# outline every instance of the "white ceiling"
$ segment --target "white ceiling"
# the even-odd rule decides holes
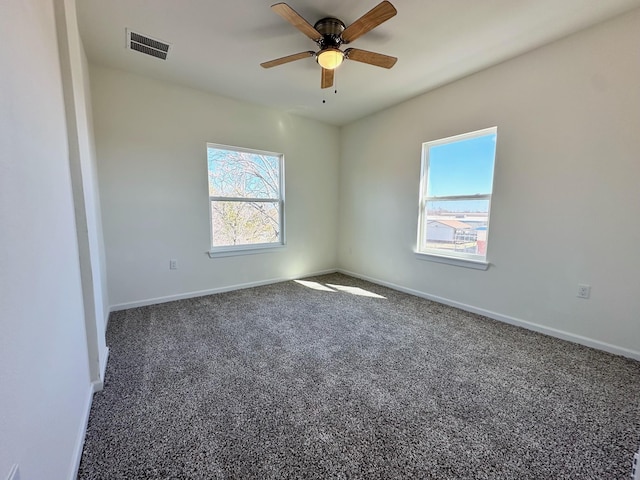
[[[269,6],[278,0],[78,0],[78,15],[81,34],[90,62],[125,70],[225,96],[274,107],[336,125],[342,125],[490,66],[596,23],[640,6],[639,0],[391,0],[399,12],[396,16],[348,45],[398,57],[398,63],[390,70],[351,61],[345,62],[336,72],[337,95],[332,89],[320,90],[320,68],[312,57],[270,69],[260,68],[261,62],[315,48],[315,43],[273,12]],[[288,4],[312,24],[326,16],[337,17],[348,25],[377,4],[380,0],[288,0]],[[163,61],[125,48],[125,27],[172,44],[169,57]]]

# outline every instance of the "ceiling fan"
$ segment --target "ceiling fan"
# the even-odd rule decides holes
[[[327,88],[332,86],[334,81],[334,71],[345,59],[352,60],[388,69],[394,66],[398,58],[355,48],[340,49],[341,45],[350,43],[379,25],[396,15],[397,11],[391,3],[385,0],[372,9],[347,27],[341,20],[331,17],[323,18],[317,21],[313,26],[309,23],[286,3],[277,3],[271,6],[271,9],[311,39],[315,41],[319,48],[318,52],[310,51],[302,52],[261,63],[262,68],[269,68],[313,56],[322,68],[321,88]]]

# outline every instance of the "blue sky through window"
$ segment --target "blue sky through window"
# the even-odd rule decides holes
[[[483,136],[440,145],[434,145],[429,148],[428,197],[436,197],[460,195],[491,194],[492,190],[493,173],[496,145],[496,134],[492,133]]]

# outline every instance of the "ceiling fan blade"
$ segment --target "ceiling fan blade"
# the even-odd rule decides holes
[[[395,8],[390,2],[385,0],[372,9],[346,28],[342,33],[342,38],[344,43],[348,43],[353,41],[394,16],[398,13]]]
[[[271,6],[271,9],[307,36],[315,41],[321,40],[322,36],[316,29],[286,3],[277,3]]]
[[[354,48],[350,48],[345,50],[344,54],[347,59],[356,61],[372,65],[389,69],[393,67],[397,61],[396,57],[389,56],[382,54],[359,49]]]
[[[332,86],[333,86],[334,80],[334,74],[335,70],[323,69],[322,70],[321,85],[321,89],[328,88]]]
[[[259,64],[264,68],[269,68],[277,66],[298,60],[309,57],[315,55],[315,52],[311,51],[305,51],[307,52],[302,52],[283,57],[269,61]]]

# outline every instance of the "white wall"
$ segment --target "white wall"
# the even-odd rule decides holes
[[[73,189],[82,283],[89,364],[91,377],[95,390],[100,390],[103,384],[108,352],[105,341],[106,321],[109,311],[108,297],[106,290],[106,278],[99,197],[97,189],[97,170],[94,149],[87,61],[78,30],[75,0],[59,0],[55,2],[58,27],[58,35],[66,109],[72,184]]]
[[[277,111],[184,88],[111,69],[92,65],[90,69],[97,157],[108,274],[109,299],[116,309],[145,302],[265,281],[295,277],[336,268],[337,209],[339,132],[337,128]],[[206,149],[207,142],[285,153],[286,247],[269,253],[210,259],[206,253],[210,247]],[[179,270],[169,271],[169,259],[178,259]],[[140,61],[158,61],[141,57]]]
[[[341,132],[339,265],[346,271],[483,311],[503,320],[535,324],[529,326],[640,359],[640,296],[638,290],[640,223],[640,11],[636,11],[577,34],[342,128]],[[497,159],[488,252],[489,271],[480,271],[419,260],[415,256],[421,142],[498,125]],[[576,299],[578,283],[592,284],[591,300]]]
[[[69,165],[65,112],[52,0],[9,0],[0,2],[0,144],[0,478],[5,478],[14,462],[19,464],[21,479],[66,479],[74,476],[91,395],[83,312],[83,302]]]

